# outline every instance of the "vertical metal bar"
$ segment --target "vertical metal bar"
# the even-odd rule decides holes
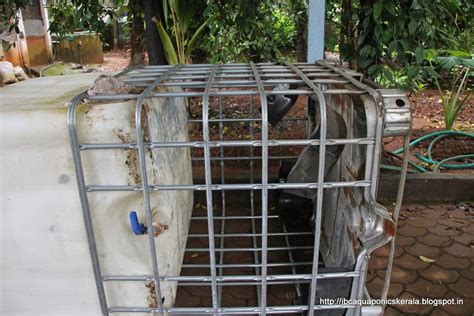
[[[212,302],[214,315],[218,316],[218,304],[217,285],[216,276],[217,278],[216,267],[214,230],[213,215],[212,190],[211,159],[209,129],[209,95],[215,75],[219,66],[216,64],[213,68],[205,88],[203,98],[203,108],[202,112],[203,122],[204,156],[205,164],[205,174],[206,196],[208,220],[209,248],[211,280]]]
[[[307,60],[309,63],[313,63],[317,60],[324,59],[324,37],[325,15],[325,0],[309,0],[308,17],[308,43]]]
[[[314,315],[315,309],[315,305],[317,280],[316,276],[318,272],[319,250],[320,245],[321,225],[322,211],[323,191],[325,156],[327,126],[326,109],[326,104],[324,96],[321,90],[299,69],[294,65],[289,64],[285,64],[292,69],[306,84],[316,94],[320,112],[320,135],[319,156],[318,177],[318,181],[316,201],[316,213],[314,239],[314,247],[312,271],[312,277],[310,285],[309,306],[308,315]]]
[[[225,190],[221,190],[221,197],[222,201],[221,208],[222,206],[221,215],[221,235],[225,235],[225,219],[226,209],[225,194]],[[225,183],[224,164],[224,159],[221,159],[220,163],[221,173],[221,183],[223,184]],[[223,123],[221,120],[219,123],[219,128],[220,140],[223,141],[224,137],[224,130]],[[223,97],[219,96],[219,117],[220,119],[224,118],[223,114],[222,103],[222,98]],[[222,291],[223,285],[221,284],[218,290],[219,305],[221,305]],[[220,251],[219,258],[219,264],[222,265],[224,261],[224,251]],[[220,240],[220,249],[223,249],[225,245],[225,238],[221,237]],[[223,158],[224,156],[224,149],[221,145],[220,150],[220,157]],[[219,269],[219,276],[223,276],[223,269],[221,266]]]
[[[376,117],[375,138],[375,145],[368,145],[368,150],[373,147],[373,155],[367,157],[366,166],[372,170],[370,171],[371,177],[371,187],[364,189],[365,199],[374,205],[377,192],[378,180],[378,172],[380,163],[382,146],[381,147],[383,128],[382,130],[383,115],[384,111],[383,106],[383,100],[381,94],[373,88],[359,81],[343,70],[339,68],[322,61],[318,61],[316,64],[330,69],[349,81],[352,84],[358,88],[366,91],[373,97],[375,104]]]
[[[254,248],[258,247],[256,235],[255,207],[254,198],[254,190],[250,189],[250,213],[252,217],[251,219],[252,237],[252,243]],[[254,161],[252,158],[250,161],[250,183],[253,184],[254,182]],[[250,140],[254,140],[254,125],[253,127],[254,122],[250,120],[249,127]],[[249,108],[250,116],[252,119],[254,114],[253,107],[253,96],[249,96],[250,101],[249,102]],[[260,307],[261,299],[261,286],[257,284],[257,298],[258,304]],[[254,263],[257,265],[259,262],[259,258],[258,251],[253,251],[254,259]],[[253,145],[249,147],[250,152],[250,156],[253,157],[254,155],[254,150]],[[257,276],[260,275],[260,270],[258,266],[255,266],[255,271]]]
[[[261,273],[262,277],[261,294],[261,315],[266,315],[267,297],[267,259],[268,251],[267,247],[268,219],[268,113],[266,93],[257,68],[253,62],[250,63],[257,86],[260,98],[262,123],[261,131],[262,147],[261,149],[262,153],[262,221],[262,235],[261,239],[262,247],[262,266]]]
[[[287,231],[286,225],[282,222],[283,233],[284,232],[285,233],[284,237],[286,246],[288,247],[288,256],[291,264],[294,264],[295,262],[293,257],[293,253],[291,249],[291,245],[290,244],[288,235],[285,234],[289,231]],[[297,296],[297,304],[301,306],[302,296],[301,289],[300,287],[300,283],[295,283],[295,289]],[[297,273],[295,264],[291,266],[292,273],[296,275]]]
[[[94,233],[87,193],[85,187],[86,186],[79,145],[76,126],[76,111],[78,103],[87,96],[86,91],[76,97],[70,102],[68,116],[68,126],[72,152],[75,167],[76,177],[83,214],[83,218],[87,235],[89,248],[98,296],[101,312],[104,316],[108,315],[108,309],[107,300],[103,283],[97,248]]]
[[[392,214],[392,218],[394,221],[395,227],[397,227],[398,219],[399,212],[403,201],[403,197],[406,178],[409,159],[409,145],[411,136],[411,132],[404,137],[404,144],[403,142],[404,154],[402,167],[397,194],[396,202]],[[390,243],[390,248],[387,266],[385,276],[384,282],[384,286],[381,293],[381,297],[383,304],[383,308],[385,308],[385,302],[388,295],[393,264],[394,258],[395,247],[395,243],[396,235],[394,235]]]
[[[153,221],[149,191],[144,143],[142,126],[141,115],[144,100],[162,80],[166,79],[174,70],[180,67],[180,65],[176,65],[168,70],[156,80],[147,87],[139,96],[136,101],[135,113],[137,146],[139,157],[139,165],[142,185],[145,210],[148,229],[148,236],[150,252],[152,263],[153,274],[156,298],[156,303],[159,309],[159,313],[163,316],[164,314],[161,292],[159,270],[157,260],[154,236]]]

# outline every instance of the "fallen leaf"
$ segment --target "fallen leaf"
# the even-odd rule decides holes
[[[424,261],[425,262],[432,263],[436,261],[437,260],[432,259],[428,257],[423,256],[419,255],[421,256],[418,256],[420,260]]]

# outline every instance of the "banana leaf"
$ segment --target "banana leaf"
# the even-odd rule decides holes
[[[169,64],[174,65],[174,64],[178,64],[178,58],[176,50],[172,42],[161,21],[157,19],[156,23],[158,30],[163,46],[166,58]]]
[[[211,19],[211,18],[206,19],[195,32],[187,44],[186,51],[186,59],[189,60],[190,56],[192,51],[193,45],[196,40],[203,31],[208,24]]]

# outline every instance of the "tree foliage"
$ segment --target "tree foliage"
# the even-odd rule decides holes
[[[156,21],[157,28],[160,36],[168,63],[173,64],[181,63],[186,64],[190,62],[191,58],[191,54],[194,47],[194,44],[203,32],[208,24],[209,18],[202,22],[202,11],[204,11],[205,1],[173,0],[163,0],[164,19]]]
[[[231,61],[235,62],[252,60],[257,61],[268,61],[281,59],[284,50],[294,45],[296,33],[295,21],[289,10],[288,2],[277,3],[270,0],[256,0],[252,1],[238,0],[209,0],[205,15],[209,20],[209,35],[201,47],[208,52],[211,62],[226,62]]]
[[[473,32],[474,28],[474,2],[466,0],[330,0],[328,4],[328,12],[335,12],[341,18],[328,20],[329,26],[337,30],[333,36],[339,36],[339,47],[342,60],[347,61],[355,68],[366,73],[373,78],[393,82],[402,75],[407,83],[415,83],[430,75],[424,69],[426,49],[436,49],[443,55],[452,55],[452,53],[461,51],[470,56],[474,50]]]
[[[47,5],[50,21],[50,32],[62,36],[67,35],[79,30],[93,31],[102,36],[106,29],[107,25],[106,21],[108,17],[111,19],[115,16],[115,11],[113,7],[104,4],[104,1],[98,0],[68,0],[64,1],[56,0],[48,0]]]

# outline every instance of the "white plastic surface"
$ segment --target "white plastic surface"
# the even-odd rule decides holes
[[[0,88],[0,131],[1,199],[0,298],[0,315],[100,315],[100,310],[77,187],[67,125],[67,101],[88,87],[98,74],[79,75],[33,79]],[[130,210],[137,211],[141,222],[146,223],[142,194],[138,192],[89,193],[91,210],[100,258],[104,275],[133,275],[152,274],[147,235],[136,236],[131,233],[128,215]],[[186,241],[193,201],[191,191],[165,191],[151,193],[154,221],[167,228],[155,239],[160,275],[179,275]],[[85,143],[102,142],[135,142],[134,101],[95,104],[88,108],[81,106],[78,111],[78,128],[80,141]],[[139,177],[137,155],[134,150],[102,150],[82,152],[87,184],[135,184]],[[185,102],[179,99],[146,103],[145,118],[149,140],[187,141]],[[156,149],[146,155],[150,184],[192,184],[189,149]],[[143,282],[110,282],[106,287],[109,306],[147,306],[150,292]],[[166,306],[173,306],[176,284],[162,281],[162,292]]]

